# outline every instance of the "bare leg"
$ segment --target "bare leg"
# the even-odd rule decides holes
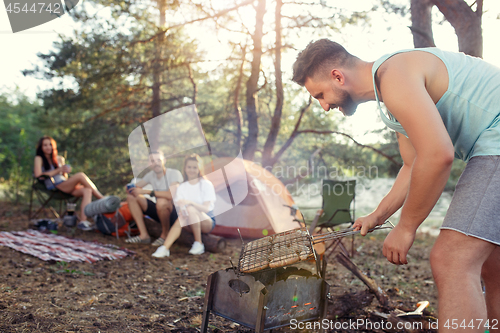
[[[201,232],[207,233],[211,231],[212,227],[212,220],[205,213],[201,213],[197,210],[191,206],[188,209],[188,221],[184,222],[189,224],[189,223],[193,222],[187,230],[191,231],[194,235],[195,241],[202,243]],[[180,219],[177,219],[170,229],[168,234],[163,245],[166,249],[170,249],[173,244],[180,236],[182,229]],[[200,224],[200,218],[205,219]]]
[[[127,194],[127,201],[131,214],[133,218],[136,223],[140,233],[139,237],[142,239],[146,239],[150,237],[146,228],[143,216],[143,212],[147,210],[147,204],[146,199],[141,195],[136,197],[131,194]]]
[[[202,238],[201,233],[207,233],[211,231],[212,227],[212,221],[209,216],[205,213],[200,212],[190,205],[188,208],[190,226],[190,230],[194,237],[195,241],[202,243]]]
[[[75,189],[78,184],[82,184],[86,188],[92,189],[92,193],[97,199],[101,199],[103,196],[99,191],[93,182],[87,177],[85,173],[79,172],[74,175],[70,176],[67,180],[56,186],[60,190],[66,193],[71,193]]]
[[[173,207],[172,201],[164,198],[157,198],[156,207],[158,216],[160,220],[162,227],[162,232],[160,237],[165,240],[169,232],[170,226],[170,215],[172,211]]]
[[[468,326],[472,319],[476,323],[483,318],[483,324],[487,318],[486,305],[481,288],[480,280],[481,268],[496,246],[493,244],[474,237],[469,237],[457,231],[443,229],[440,233],[431,253],[431,266],[438,291],[439,309],[439,333],[453,331],[451,328],[453,320],[458,321],[458,326],[464,319]],[[467,332],[484,332],[484,328],[480,329],[476,325],[474,329],[467,330]],[[448,322],[449,328],[443,327]]]
[[[486,293],[486,302],[488,317],[491,325],[493,319],[500,320],[500,247],[496,246],[495,250],[491,254],[483,265],[481,274],[485,285]]]
[[[92,197],[92,193],[91,189],[83,187],[80,187],[71,192],[71,196],[72,195],[76,197],[82,197],[81,209],[80,216],[82,221],[88,220],[87,219],[87,217],[84,212],[85,206],[89,204],[91,201]]]
[[[164,244],[163,244],[166,249],[170,249],[170,248],[173,244],[180,236],[182,229],[179,219],[177,219],[170,229],[167,236],[166,236]]]

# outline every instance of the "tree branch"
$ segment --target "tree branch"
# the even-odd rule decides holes
[[[166,33],[170,29],[178,28],[183,26],[202,21],[209,19],[216,18],[224,15],[239,8],[253,3],[255,0],[247,0],[235,6],[221,11],[212,15],[211,15],[185,22],[170,26],[159,30],[159,32],[147,39],[135,41],[131,43],[131,45],[138,44],[146,43],[150,42],[155,39],[162,34]]]
[[[477,3],[476,12],[475,12],[478,17],[482,17],[483,9],[483,0],[478,0],[474,3]]]
[[[305,130],[299,131],[295,134],[311,133],[318,134],[336,134],[344,136],[348,138],[354,142],[357,145],[363,148],[367,148],[372,150],[384,157],[396,165],[402,168],[402,164],[395,160],[393,157],[386,154],[380,150],[375,148],[371,146],[365,145],[358,142],[351,136],[345,133],[340,132],[336,131],[321,131],[309,129],[310,130]]]
[[[298,129],[300,126],[303,116],[312,104],[312,97],[310,96],[307,104],[301,108],[300,113],[300,115],[290,136],[285,143],[276,154],[275,154],[270,162],[270,165],[274,165],[281,157],[283,154],[290,146],[293,142],[298,133]]]

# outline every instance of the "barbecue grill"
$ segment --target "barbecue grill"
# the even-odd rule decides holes
[[[255,329],[257,333],[276,328],[290,325],[291,318],[300,321],[322,320],[326,314],[329,285],[325,282],[326,263],[323,259],[321,269],[313,244],[340,238],[357,233],[353,228],[313,236],[304,228],[299,228],[259,239],[243,245],[237,268],[233,267],[215,272],[208,277],[205,298],[202,325],[202,332],[207,332],[209,316],[211,312],[215,314],[247,327]],[[315,260],[317,274],[294,266],[298,261]],[[394,227],[389,221],[390,226],[377,226],[369,231]]]
[[[317,260],[313,245],[319,243],[340,238],[359,233],[353,228],[349,228],[313,236],[310,235],[306,228],[300,228],[287,231],[253,241],[243,245],[238,264],[238,271],[245,273],[250,273],[270,268],[271,269],[294,264],[297,262],[312,259]],[[370,231],[392,228],[394,226],[388,221],[383,224],[369,230]]]
[[[321,276],[316,275],[305,269],[300,269],[295,266],[265,270],[253,273],[240,273],[235,267],[215,272],[208,277],[205,299],[201,332],[207,332],[209,317],[210,312],[244,326],[254,329],[258,333],[276,328],[290,325],[291,318],[298,322],[316,320],[322,320],[326,314],[329,286],[325,281],[323,277],[326,270],[326,260],[324,262]]]

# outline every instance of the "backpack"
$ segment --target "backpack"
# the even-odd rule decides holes
[[[126,222],[124,218],[120,212],[117,210],[111,218],[109,214],[98,214],[93,217],[97,229],[102,233],[106,235],[111,235],[126,224]]]

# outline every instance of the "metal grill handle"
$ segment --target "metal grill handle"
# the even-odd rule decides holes
[[[360,233],[361,230],[356,231],[354,228],[348,228],[336,232],[332,232],[313,236],[313,240],[312,243],[315,244],[329,240],[339,239],[340,238]],[[389,229],[394,229],[394,225],[389,221],[387,221],[382,224],[368,230],[368,232],[371,232],[376,230]]]

